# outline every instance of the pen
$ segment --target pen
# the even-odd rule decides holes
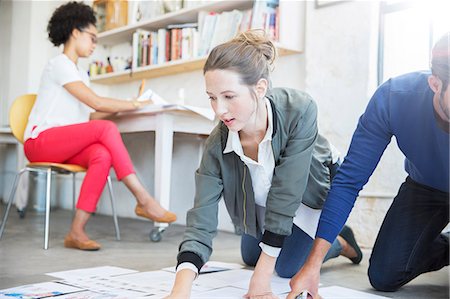
[[[138,97],[139,97],[143,94],[145,86],[145,79],[143,79],[139,88],[139,90]]]

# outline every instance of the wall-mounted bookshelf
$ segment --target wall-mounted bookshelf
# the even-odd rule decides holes
[[[206,56],[202,58],[192,59],[187,61],[183,60],[170,61],[161,65],[151,65],[138,68],[134,71],[128,70],[98,75],[90,78],[92,83],[109,85],[112,84],[117,84],[129,82],[137,80],[148,79],[170,75],[175,75],[181,73],[193,71],[202,69],[206,60]],[[284,48],[278,46],[278,55],[281,56],[296,54],[302,53],[300,51]]]
[[[175,12],[168,13],[151,19],[103,32],[98,35],[98,40],[99,44],[109,47],[123,43],[132,43],[132,35],[139,29],[154,31],[175,24],[197,22],[198,14],[203,11],[220,13],[234,9],[241,10],[247,10],[252,9],[255,1],[249,0],[218,1],[216,0],[195,7],[182,9]],[[92,76],[90,82],[100,84],[116,84],[130,82],[136,80],[147,79],[177,74],[202,69],[205,61],[206,57],[175,60],[157,64],[136,67],[132,70],[127,70]],[[282,16],[279,21],[278,27],[279,33],[279,39],[276,43],[278,50],[280,56],[303,53],[305,14],[305,3],[301,1],[280,0],[279,7],[279,15]]]
[[[181,9],[181,10],[165,14],[152,19],[143,21],[111,30],[101,32],[98,36],[98,43],[109,46],[125,42],[130,42],[132,34],[138,29],[155,30],[174,24],[188,23],[197,20],[198,13],[201,11],[212,11],[221,12],[235,9],[242,10],[251,8],[254,2],[250,0],[239,0],[217,1],[217,0],[207,4],[203,4],[193,8]]]

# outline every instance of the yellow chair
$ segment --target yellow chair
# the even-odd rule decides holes
[[[44,162],[36,162],[32,163],[28,163],[16,176],[14,182],[0,228],[0,240],[2,237],[8,216],[17,188],[18,182],[22,174],[27,171],[32,172],[46,172],[46,196],[45,219],[44,249],[48,249],[49,239],[49,227],[51,182],[52,173],[59,174],[72,174],[73,182],[73,207],[75,207],[76,185],[75,177],[77,173],[87,172],[85,168],[78,165]],[[36,94],[26,94],[15,99],[10,109],[9,117],[10,127],[14,136],[19,142],[23,143],[24,133],[28,120],[29,115],[36,99]],[[111,180],[110,176],[108,176],[107,181],[111,201],[112,211],[116,234],[116,239],[120,241],[120,234],[115,206],[115,203]]]

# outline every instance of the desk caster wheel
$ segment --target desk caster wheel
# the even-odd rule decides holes
[[[159,228],[154,228],[150,233],[150,240],[154,242],[160,242],[162,238],[162,231],[159,230]]]
[[[25,208],[23,209],[17,209],[17,211],[19,215],[20,219],[21,219],[25,218],[25,214],[26,214]]]

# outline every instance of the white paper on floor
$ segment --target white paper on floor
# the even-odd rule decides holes
[[[386,297],[363,292],[337,286],[329,286],[331,287],[327,287],[319,288],[319,293],[322,297],[324,299],[391,299],[387,297]]]
[[[46,283],[28,285],[4,290],[0,290],[0,299],[11,298],[11,294],[27,295],[27,298],[36,298],[57,296],[58,299],[123,299],[130,298],[161,299],[168,295],[171,291],[176,273],[162,270],[143,272],[123,268],[107,266],[49,273],[49,275],[59,277],[65,280]],[[240,298],[247,293],[249,284],[253,271],[245,269],[237,269],[241,265],[221,263],[219,267],[227,267],[232,270],[215,271],[201,275],[194,281],[191,295],[191,299],[216,298]],[[319,294],[325,299],[388,299],[384,297],[337,286],[319,288]],[[286,297],[290,290],[289,279],[281,278],[274,275],[271,282],[272,290],[281,299]],[[26,298],[16,296],[14,298]]]
[[[43,283],[32,284],[1,290],[0,291],[0,298],[31,298],[39,298],[57,296],[70,293],[82,291],[84,289],[78,287],[70,286],[61,283],[55,282],[45,282]]]
[[[106,277],[134,273],[139,271],[119,267],[109,266],[103,266],[101,267],[97,267],[80,269],[65,271],[46,273],[47,275],[63,279],[81,278],[96,277]]]

